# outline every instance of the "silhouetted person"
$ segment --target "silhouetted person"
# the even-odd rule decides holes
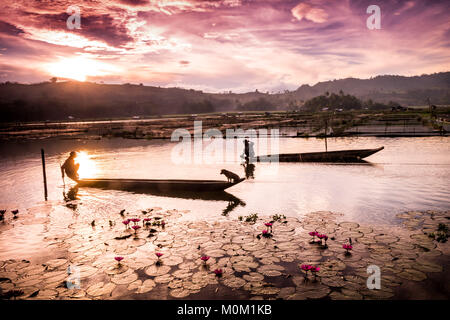
[[[76,152],[72,151],[69,157],[64,163],[61,167],[62,175],[64,178],[64,172],[68,177],[77,182],[78,182],[79,178],[78,171],[80,164],[75,164],[74,160],[76,156]]]
[[[244,149],[245,159],[248,163],[248,160],[254,156],[253,144],[255,144],[247,139],[245,139],[244,142]]]

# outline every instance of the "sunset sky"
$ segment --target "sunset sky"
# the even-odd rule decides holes
[[[414,0],[408,1],[322,0],[296,1],[284,0],[103,0],[68,1],[50,0],[0,0],[0,82],[11,81],[30,83],[45,81],[52,77],[110,83],[138,83],[168,87],[176,86],[214,92],[231,91],[238,92],[295,89],[302,84],[314,84],[319,81],[352,77],[365,78],[385,74],[416,75],[450,70],[450,1]],[[381,30],[369,30],[366,25],[368,5],[377,4],[381,9]],[[81,8],[81,29],[68,30],[66,23],[69,15],[66,11],[71,4]]]

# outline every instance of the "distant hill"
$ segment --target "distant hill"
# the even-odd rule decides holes
[[[201,91],[177,88],[166,88],[128,84],[118,85],[71,81],[65,82],[47,82],[36,84],[0,83],[0,109],[2,122],[19,121],[63,120],[70,118],[80,119],[107,118],[172,114],[190,114],[211,112],[263,110],[276,110],[301,109],[306,101],[314,97],[333,93],[342,95],[343,92],[356,97],[361,100],[388,104],[393,101],[402,105],[425,105],[430,97],[432,104],[450,104],[450,72],[411,77],[395,76],[379,76],[368,80],[350,78],[316,83],[314,86],[302,85],[296,90],[276,94],[262,93],[257,91],[242,94],[228,93],[205,93]]]
[[[342,90],[344,92],[355,96],[363,100],[372,100],[377,102],[386,103],[394,101],[403,105],[426,105],[429,97],[433,104],[450,104],[450,72],[444,72],[435,74],[409,77],[389,75],[379,76],[369,79],[361,79],[351,78],[322,82],[320,82],[313,86],[303,85],[294,92],[294,96],[298,99],[302,100],[306,100],[325,93],[338,93]]]

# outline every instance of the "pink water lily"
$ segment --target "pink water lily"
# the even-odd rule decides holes
[[[208,256],[202,256],[200,259],[206,263],[206,261],[207,261],[211,258]]]
[[[353,245],[348,244],[343,244],[343,248],[346,249],[346,254],[350,254],[350,249],[351,251],[353,247],[351,246]]]
[[[155,254],[159,259],[162,255],[163,257],[163,253],[157,252]]]
[[[126,226],[126,227],[128,230],[130,221],[131,220],[127,219],[121,222]]]
[[[118,262],[118,265],[120,265],[120,262],[125,258],[118,256],[113,258]]]
[[[305,271],[305,278],[307,277],[308,273],[308,271],[312,269],[313,267],[312,265],[304,264],[303,264],[300,266],[303,271]]]
[[[268,230],[262,230],[262,234],[265,235],[268,233]]]
[[[314,231],[310,232],[309,231],[309,235],[313,237],[312,240],[312,242],[315,242],[315,236],[319,235],[318,234],[318,232]]]
[[[320,271],[320,267],[316,266],[312,266],[311,271],[314,275],[314,281],[316,281],[317,273],[318,272]]]
[[[221,269],[215,269],[214,272],[217,277],[221,277],[223,273],[223,270]]]
[[[131,218],[133,219],[129,219],[136,224],[138,222],[142,220],[138,218]]]
[[[321,234],[317,233],[317,237],[320,239],[325,241],[324,247],[328,246],[327,245],[326,243],[328,239],[328,236],[325,234]]]
[[[303,264],[302,266],[301,264],[301,269],[305,271],[308,271],[312,269],[314,267],[311,265]]]
[[[138,232],[136,231],[142,227],[139,227],[141,226],[135,225],[131,227],[135,230],[135,233]]]

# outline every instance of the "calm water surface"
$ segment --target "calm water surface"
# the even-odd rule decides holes
[[[328,150],[386,147],[382,151],[367,158],[368,164],[313,164],[301,163],[255,164],[254,179],[249,179],[227,190],[230,196],[214,200],[190,199],[134,193],[121,191],[80,188],[74,202],[66,197],[74,183],[67,180],[64,187],[59,168],[71,150],[82,151],[79,160],[81,165],[80,172],[82,177],[170,179],[225,179],[219,174],[221,169],[226,169],[244,176],[244,168],[238,159],[222,159],[208,164],[179,163],[180,157],[172,157],[175,142],[114,139],[108,140],[70,140],[54,139],[17,143],[1,143],[0,170],[3,180],[0,196],[0,207],[11,210],[19,207],[21,223],[16,223],[13,229],[0,229],[0,259],[10,256],[13,250],[25,253],[40,247],[32,235],[45,235],[46,226],[38,224],[29,225],[25,223],[27,209],[42,204],[44,196],[40,155],[40,148],[44,148],[46,152],[49,204],[55,210],[47,217],[54,227],[63,229],[72,221],[78,219],[89,220],[117,216],[118,211],[125,208],[130,212],[156,206],[171,209],[190,210],[187,219],[213,219],[221,216],[225,211],[231,219],[252,213],[269,214],[281,213],[290,216],[300,217],[307,212],[325,210],[340,212],[349,220],[374,223],[398,223],[395,214],[407,210],[450,209],[450,141],[448,137],[406,138],[379,138],[365,137],[328,139]],[[324,141],[320,139],[303,139],[281,138],[279,142],[279,152],[304,152],[324,150]],[[237,144],[241,152],[243,142],[236,140],[227,143]],[[255,141],[257,146],[266,140]],[[70,202],[71,208],[65,207]],[[194,154],[200,155],[197,149]]]

